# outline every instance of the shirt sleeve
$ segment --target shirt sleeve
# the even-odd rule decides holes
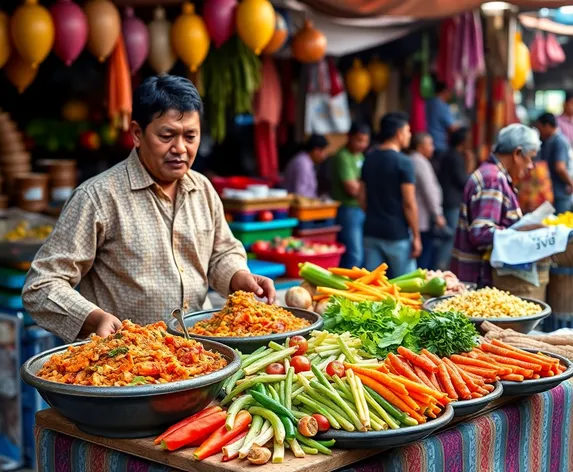
[[[567,144],[564,139],[556,139],[554,146],[554,162],[564,162],[567,164],[569,160],[569,148]]]
[[[103,243],[105,235],[104,222],[92,200],[85,190],[78,188],[66,204],[51,235],[38,252],[28,273],[22,294],[25,309],[40,326],[55,334],[67,342],[73,342],[77,337],[87,316],[98,307],[83,297],[75,288],[92,267],[98,247]]]
[[[242,270],[249,271],[247,263],[247,257],[246,252],[241,242],[234,237],[224,216],[224,211],[222,203],[209,182],[210,199],[214,210],[213,222],[214,226],[214,239],[213,250],[209,261],[208,278],[210,286],[220,294],[226,297],[230,291],[231,280],[237,271]]]
[[[490,249],[493,245],[494,230],[500,229],[500,224],[502,219],[504,194],[501,182],[498,180],[486,189],[478,185],[470,200],[468,214],[472,216],[469,225],[469,238],[470,242],[477,250],[482,251]]]
[[[442,193],[441,188],[438,183],[433,168],[429,162],[423,162],[422,165],[416,166],[417,171],[416,174],[416,181],[419,186],[424,199],[428,204],[429,209],[432,216],[435,217],[442,215]]]
[[[334,158],[334,165],[336,174],[342,182],[352,181],[356,179],[354,171],[351,165],[350,159],[352,159],[352,156],[349,156],[342,152],[339,152]]]
[[[450,128],[455,122],[453,115],[449,106],[447,103],[442,103],[440,107],[440,121],[442,125],[446,128]]]
[[[411,159],[405,156],[401,161],[399,165],[399,171],[400,184],[414,184],[416,181],[414,165]]]

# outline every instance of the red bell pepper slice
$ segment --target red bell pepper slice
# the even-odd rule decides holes
[[[225,424],[226,416],[226,412],[221,411],[198,419],[193,422],[183,426],[171,433],[162,439],[161,444],[162,448],[173,451],[190,444],[207,435],[212,433]]]
[[[235,420],[233,428],[229,431],[223,426],[214,431],[210,437],[198,448],[194,451],[193,456],[195,460],[202,460],[221,451],[223,447],[231,441],[237,436],[246,431],[250,424],[251,424],[252,418],[249,412],[245,410],[240,411]]]
[[[208,416],[214,413],[222,411],[222,408],[219,406],[212,406],[206,408],[195,414],[189,417],[184,419],[168,428],[168,429],[154,440],[154,444],[159,445],[164,437],[165,437],[174,431],[200,418]]]

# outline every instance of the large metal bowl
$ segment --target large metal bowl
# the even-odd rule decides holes
[[[322,317],[315,313],[303,309],[288,307],[282,307],[297,317],[308,320],[311,324],[307,327],[298,330],[261,336],[243,337],[215,337],[199,335],[190,333],[191,337],[204,341],[209,340],[215,340],[225,345],[238,350],[245,354],[251,353],[262,346],[267,346],[269,342],[273,341],[279,343],[285,341],[287,337],[292,337],[298,335],[305,336],[311,333],[312,331],[321,329],[324,323]],[[184,316],[184,321],[187,328],[191,328],[198,322],[212,317],[216,313],[222,309],[218,308],[188,314]],[[182,336],[183,334],[177,320],[173,318],[167,322],[168,333]]]
[[[224,345],[213,341],[201,341],[205,348],[218,352],[226,358],[228,365],[222,369],[212,373],[187,380],[163,384],[117,387],[103,387],[71,385],[44,380],[35,375],[53,354],[59,353],[67,349],[69,345],[51,349],[33,357],[26,361],[20,370],[23,381],[37,389],[46,402],[64,416],[72,421],[84,432],[99,436],[117,438],[131,438],[146,437],[160,434],[171,425],[201,410],[218,396],[224,380],[240,369],[240,359],[236,352]]]
[[[487,321],[504,329],[511,329],[518,332],[526,334],[533,330],[542,320],[551,315],[551,309],[549,305],[542,301],[536,299],[524,297],[518,297],[523,300],[540,305],[540,313],[522,317],[469,317],[481,334],[485,334],[480,325],[485,321]],[[434,311],[436,304],[453,297],[455,295],[450,295],[431,299],[424,303],[423,309],[427,311]]]

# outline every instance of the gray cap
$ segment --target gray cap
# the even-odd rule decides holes
[[[534,128],[521,124],[512,124],[500,130],[493,152],[503,154],[510,154],[519,147],[526,153],[533,151],[539,151],[541,144],[538,130]]]

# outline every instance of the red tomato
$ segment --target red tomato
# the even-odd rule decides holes
[[[266,222],[273,221],[274,217],[272,212],[267,210],[268,211],[262,211],[258,216],[259,221]]]
[[[269,249],[270,245],[268,241],[256,241],[256,242],[252,244],[251,249],[253,252],[262,251],[266,251]]]
[[[290,339],[289,343],[289,347],[293,347],[297,346],[298,348],[294,355],[297,356],[303,355],[307,352],[308,348],[308,343],[306,339],[304,337],[300,336],[295,336]]]
[[[339,361],[334,360],[336,361],[332,361],[327,365],[326,370],[327,375],[332,376],[336,375],[341,378],[345,376],[345,369],[343,363]]]
[[[269,365],[268,365],[265,370],[267,374],[272,375],[281,375],[285,374],[285,368],[283,364],[279,363],[273,363]]]
[[[320,414],[313,414],[312,417],[316,419],[318,424],[318,430],[319,432],[323,432],[327,431],[330,427],[330,423],[326,417]]]
[[[292,357],[291,361],[291,365],[294,369],[295,373],[310,371],[311,369],[311,365],[309,359],[303,356],[298,355],[300,356],[296,356]]]

